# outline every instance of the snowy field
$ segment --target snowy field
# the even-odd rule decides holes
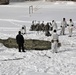
[[[76,3],[72,2],[60,2],[62,1],[56,2],[47,2],[37,1],[33,2],[29,1],[31,2],[19,2],[13,3],[13,2],[8,5],[1,5],[0,8],[0,39],[6,39],[10,37],[11,37],[15,38],[18,32],[24,24],[25,25],[26,25],[27,32],[25,33],[28,33],[24,35],[25,40],[26,39],[33,39],[46,40],[51,41],[51,37],[46,37],[42,32],[38,34],[36,33],[38,32],[30,31],[29,31],[31,24],[32,21],[34,20],[41,21],[50,22],[54,19],[57,23],[59,27],[60,25],[60,23],[63,17],[65,17],[67,21],[68,22],[70,18],[72,18],[74,22],[75,26],[72,37],[68,37],[68,28],[66,28],[66,35],[62,36],[59,36],[59,39],[62,45],[58,50],[58,53],[52,53],[51,49],[46,51],[47,50],[41,51],[34,51],[36,50],[29,51],[29,50],[24,53],[23,52],[19,53],[18,50],[19,49],[11,48],[7,48],[0,43],[0,75],[76,75]],[[33,14],[29,15],[29,6],[32,5],[33,5],[34,9]],[[58,35],[59,33],[61,31],[58,31]]]

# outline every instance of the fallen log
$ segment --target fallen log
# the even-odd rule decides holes
[[[30,39],[25,39],[24,42],[24,48],[27,50],[46,50],[51,49],[51,42],[42,40]],[[0,39],[0,43],[3,43],[3,45],[9,48],[18,48],[18,46],[16,42],[16,39],[12,38],[7,38],[9,39]]]

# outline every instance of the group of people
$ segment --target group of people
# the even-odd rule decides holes
[[[65,35],[65,28],[68,27],[69,35],[70,38],[72,35],[73,30],[74,26],[74,24],[72,20],[73,19],[69,19],[69,23],[67,23],[65,18],[63,18],[63,21],[61,23],[61,28],[60,35]]]
[[[52,20],[52,24],[51,22],[46,24],[45,26],[44,21],[40,24],[40,23],[39,21],[36,25],[36,20],[35,22],[33,21],[31,26],[31,30],[35,30],[40,31],[38,30],[42,31],[41,30],[44,32],[45,30],[46,34],[47,32],[48,34],[50,29],[53,33],[52,34],[52,41],[51,39],[52,47],[51,45],[53,53],[57,53],[58,51],[57,52],[59,41],[59,37],[57,33],[58,27],[56,22],[54,21],[56,20]],[[74,24],[72,20],[73,19],[69,19],[69,23],[68,24],[65,18],[63,18],[63,19],[60,26],[61,30],[60,28],[60,35],[65,35],[65,28],[68,27],[69,31],[69,37],[73,36],[72,35],[72,33],[74,26]],[[24,45],[23,47],[24,41],[24,39],[22,35],[21,36],[21,31],[18,32],[20,33],[16,36],[16,40],[19,47],[19,52],[21,52],[21,47],[22,49],[22,51],[25,52],[24,49]],[[49,36],[51,36],[50,34]]]
[[[58,30],[58,26],[56,22],[54,21],[56,20],[52,20],[52,22],[47,22],[45,25],[43,20],[41,24],[40,21],[36,22],[36,20],[31,22],[33,23],[32,24],[30,30],[33,31],[41,31],[45,32],[46,37],[47,36],[52,36],[50,35],[46,35],[47,33],[50,34],[47,32],[51,31]],[[72,32],[73,30],[74,24],[72,20],[73,19],[69,19],[69,23],[68,24],[65,18],[63,18],[63,19],[60,26],[60,35],[65,35],[65,28],[68,27],[69,35],[70,38],[72,36]]]
[[[73,36],[72,35],[73,30],[74,26],[74,24],[72,20],[73,19],[69,19],[69,23],[67,23],[65,18],[64,17],[61,23],[61,24],[60,28],[61,27],[60,31],[60,35],[65,35],[65,28],[68,27],[69,31],[69,37]],[[53,53],[57,53],[58,51],[57,50],[59,41],[59,37],[57,33],[57,24],[55,23],[53,23],[54,28],[52,36],[52,42],[51,40],[52,44],[52,49]]]

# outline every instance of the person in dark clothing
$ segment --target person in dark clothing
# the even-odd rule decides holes
[[[45,35],[47,36],[51,36],[50,32],[49,31],[50,27],[48,22],[45,26]]]
[[[41,29],[44,33],[45,28],[44,30],[45,26],[44,21],[42,21],[41,25]]]
[[[45,26],[45,31],[49,31],[50,27],[48,22]]]
[[[21,31],[19,31],[17,36],[16,37],[16,41],[18,45],[19,49],[19,52],[21,52],[21,48],[22,48],[22,52],[26,52],[24,50],[24,38],[22,34],[21,36]]]

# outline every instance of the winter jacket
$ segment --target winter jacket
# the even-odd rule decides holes
[[[65,27],[63,28],[67,27],[67,22],[66,21],[62,21],[61,23],[61,27]]]
[[[45,25],[45,31],[49,31],[50,27],[48,23]]]
[[[24,42],[24,37],[20,34],[19,33],[16,37],[16,40],[17,44],[23,44]]]
[[[22,34],[25,34],[26,32],[26,26],[23,26],[20,31],[21,31]]]
[[[52,51],[53,53],[57,53],[58,43],[59,38],[58,40],[58,34],[54,32],[52,35],[52,44],[51,48],[52,46]]]
[[[69,24],[69,29],[73,29],[74,25],[74,23],[73,22],[69,22],[68,26]]]
[[[58,39],[58,34],[57,33],[53,33],[52,36],[52,40],[53,42],[56,41],[58,42],[59,38]]]
[[[57,30],[57,23],[56,22],[52,22],[53,30]]]

